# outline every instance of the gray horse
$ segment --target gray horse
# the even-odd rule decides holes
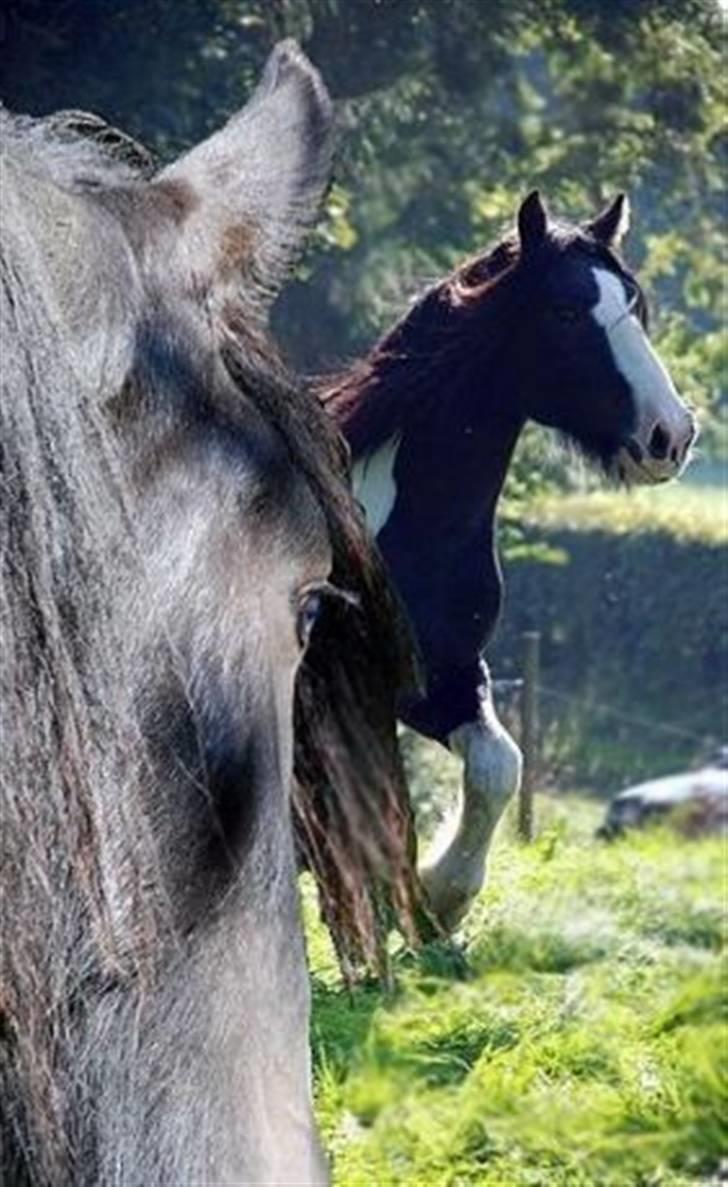
[[[394,743],[394,698],[405,674],[406,648],[384,577],[347,488],[342,445],[323,413],[285,374],[266,334],[266,316],[329,181],[332,115],[322,82],[294,45],[276,50],[250,103],[221,130],[159,173],[140,146],[94,117],[72,112],[37,121],[3,115],[3,221],[0,251],[0,327],[2,334],[0,577],[1,696],[0,843],[3,947],[0,977],[0,1180],[9,1187],[324,1183],[327,1176],[311,1109],[308,1038],[309,991],[297,892],[291,805],[295,697],[301,776],[328,785],[325,852],[312,846],[312,863],[322,881],[345,872],[352,909],[344,919],[360,943],[376,946],[377,884],[396,905],[412,896],[408,819]],[[295,792],[296,815],[312,839],[323,830],[302,781]],[[382,707],[375,727],[367,710],[372,698]]]

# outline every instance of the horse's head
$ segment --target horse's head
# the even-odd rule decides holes
[[[521,321],[514,350],[526,413],[540,423],[563,431],[619,479],[631,483],[659,483],[675,476],[684,468],[697,430],[694,419],[648,339],[646,302],[640,284],[617,253],[629,221],[628,199],[623,194],[594,219],[580,228],[551,223],[536,191],[523,202],[518,215],[518,254],[512,277]]]
[[[379,748],[369,704],[394,696],[402,655],[383,579],[348,487],[340,440],[319,407],[286,375],[267,336],[265,317],[328,185],[333,111],[319,77],[294,46],[276,50],[250,103],[217,133],[156,175],[138,145],[78,112],[41,122],[4,117],[3,235],[0,253],[0,327],[3,343],[0,623],[5,649],[2,668],[3,964],[0,974],[0,1179],[22,1183],[319,1182],[323,1177],[308,1092],[307,980],[298,905],[291,811],[295,690],[309,748],[303,759],[328,791],[328,804],[358,788],[362,794],[347,849],[317,837],[330,866],[341,861],[353,898],[363,903],[366,859],[382,874],[378,812],[366,812],[365,780],[377,774],[390,789],[399,777],[388,736]],[[371,851],[357,863],[357,826],[367,833]]]

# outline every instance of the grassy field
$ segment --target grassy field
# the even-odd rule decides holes
[[[644,532],[665,532],[679,539],[714,545],[724,545],[728,540],[728,484],[705,484],[682,482],[667,485],[661,488],[639,488],[632,490],[595,490],[584,493],[558,494],[536,502],[527,519],[541,528],[569,528],[577,530],[604,530],[617,534]]]
[[[602,807],[587,799],[571,796],[539,803],[539,840],[527,848],[515,841],[511,821],[504,821],[492,855],[490,881],[455,947],[434,947],[416,955],[396,953],[397,989],[389,995],[372,983],[348,993],[340,983],[328,943],[309,901],[309,948],[314,981],[313,1043],[318,1114],[339,1187],[593,1187],[662,1187],[717,1182],[728,1151],[726,1127],[726,989],[720,955],[725,926],[725,849],[719,840],[686,841],[664,832],[637,835],[609,846],[592,838]],[[426,751],[417,758],[415,792],[436,789],[436,803],[452,794],[454,767]]]

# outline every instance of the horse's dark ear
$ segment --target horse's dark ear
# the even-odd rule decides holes
[[[333,138],[333,109],[321,77],[292,40],[278,43],[248,104],[221,129],[164,170],[153,183],[168,202],[172,194],[185,266],[213,292],[233,285],[254,305],[264,310],[278,292],[302,246],[305,233],[315,219],[330,179]]]
[[[599,242],[611,248],[619,248],[622,240],[629,230],[630,220],[630,204],[626,193],[620,193],[595,219],[586,224],[587,231]]]
[[[522,255],[527,254],[537,248],[543,241],[546,235],[547,225],[547,211],[542,201],[538,190],[534,190],[523,200],[518,213],[518,231]]]

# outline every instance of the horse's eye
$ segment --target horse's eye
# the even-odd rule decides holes
[[[579,320],[581,316],[581,310],[576,306],[565,304],[557,304],[552,307],[554,315],[561,321],[567,323],[573,323]]]
[[[324,593],[320,590],[312,590],[303,595],[298,605],[296,627],[299,644],[303,650],[308,646],[313,630],[321,614],[324,603]]]

